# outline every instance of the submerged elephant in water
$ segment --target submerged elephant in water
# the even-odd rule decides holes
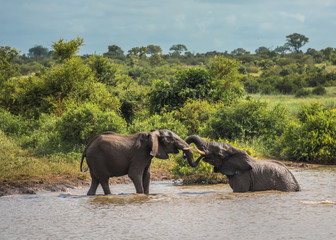
[[[214,166],[214,172],[219,172],[226,175],[229,179],[229,183],[234,192],[260,191],[269,190],[276,190],[289,192],[294,191],[301,191],[300,187],[294,176],[285,165],[276,161],[267,161],[257,160],[248,155],[245,151],[236,148],[229,144],[225,143],[213,142],[207,141],[198,136],[192,135],[185,140],[189,144],[194,143],[200,151],[201,155],[198,160],[202,158],[207,162]]]
[[[178,153],[181,149],[191,166],[197,166],[198,162],[193,162],[192,152],[189,145],[176,134],[168,130],[154,130],[150,132],[144,132],[132,135],[121,135],[116,133],[110,132],[103,133],[94,137],[88,144],[83,152],[80,168],[82,172],[82,166],[85,156],[89,168],[92,180],[88,195],[95,195],[98,185],[101,184],[105,194],[111,194],[108,181],[110,177],[128,175],[133,182],[137,193],[149,194],[150,172],[150,166],[152,158],[155,157],[162,159],[168,159],[168,153]]]

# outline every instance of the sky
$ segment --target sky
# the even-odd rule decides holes
[[[273,49],[286,43],[286,36],[294,33],[298,33],[308,37],[309,41],[302,49],[312,48],[318,50],[328,47],[336,48],[336,0],[203,0],[58,0],[0,0],[0,46],[8,46],[21,50],[21,54],[28,53],[29,49],[37,45],[41,45],[51,50],[51,45],[62,38],[67,41],[80,37],[84,39],[84,45],[80,50],[80,54],[101,54],[107,52],[110,45],[116,45],[122,48],[126,54],[131,48],[145,46],[152,44],[161,46],[164,53],[168,53],[171,46],[178,44],[184,44],[191,53],[205,53],[209,51],[228,52],[241,47],[252,53],[261,46]]]

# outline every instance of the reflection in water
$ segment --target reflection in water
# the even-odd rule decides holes
[[[135,194],[133,184],[111,186],[113,195],[103,197],[101,188],[98,196],[86,197],[86,189],[72,190],[66,193],[42,193],[35,195],[17,195],[0,198],[0,209],[3,221],[0,221],[0,239],[142,239],[336,239],[336,167],[298,170],[293,171],[302,188],[302,192],[288,193],[274,191],[243,193],[233,193],[228,185],[177,186],[170,182],[151,183],[151,195]]]

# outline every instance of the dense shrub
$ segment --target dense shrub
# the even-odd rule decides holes
[[[62,116],[57,124],[57,128],[56,129],[59,133],[61,140],[71,144],[86,144],[90,139],[96,135],[106,131],[111,131],[116,132],[121,134],[126,133],[126,121],[119,116],[113,111],[109,112],[104,112],[100,110],[97,106],[88,104],[84,106],[77,109],[72,109],[66,113]]]
[[[295,95],[295,97],[304,97],[309,96],[312,92],[311,90],[302,88],[303,89],[298,90]]]
[[[206,101],[194,101],[190,100],[185,103],[183,107],[176,111],[175,112],[175,117],[184,124],[187,130],[187,134],[190,135],[198,135],[200,131],[200,129],[205,127],[206,124],[209,120],[212,115],[215,111],[215,106],[211,105]]]
[[[189,99],[195,100],[200,99],[212,101],[211,98],[213,95],[215,87],[214,83],[214,79],[206,69],[200,68],[192,68],[188,69],[182,70],[176,74],[176,79],[172,83],[165,81],[161,80],[154,82],[154,90],[150,94],[150,99],[151,107],[155,112],[159,112],[165,107],[169,110],[173,110],[182,107],[185,102]]]
[[[183,139],[187,138],[186,132],[187,134],[187,130],[185,126],[179,121],[175,118],[173,112],[168,112],[170,113],[164,113],[160,115],[156,114],[153,115],[148,118],[144,119],[136,119],[134,120],[132,125],[129,126],[129,132],[132,133],[144,132],[144,131],[148,132],[154,129],[168,129],[174,132],[178,135]]]
[[[259,91],[260,85],[258,81],[257,80],[253,78],[251,78],[247,79],[244,83],[244,87],[247,92],[251,94],[256,93],[260,92]]]
[[[34,125],[34,121],[27,120],[25,119],[21,116],[14,115],[7,111],[1,108],[0,109],[0,130],[7,135],[14,136],[18,136],[29,133]]]
[[[60,116],[68,110],[86,102],[90,102],[99,105],[101,109],[119,110],[120,106],[119,100],[111,95],[104,84],[95,81],[94,74],[90,68],[84,64],[80,58],[72,58],[51,69],[40,77],[23,77],[5,82],[0,95],[0,104],[14,114],[19,114],[28,118],[38,119],[41,113],[51,113]]]
[[[287,110],[283,107],[277,106],[273,108],[269,108],[267,103],[255,100],[244,100],[246,101],[241,101],[229,107],[227,106],[223,106],[218,109],[215,115],[209,122],[207,126],[203,131],[203,135],[216,139],[222,138],[225,139],[249,139],[257,137],[272,138],[276,138],[282,134],[288,122]]]
[[[324,87],[319,85],[320,86],[316,86],[314,89],[313,87],[312,94],[317,95],[325,95],[327,93],[325,88]]]
[[[111,62],[108,58],[102,56],[96,55],[94,55],[87,60],[88,64],[93,71],[95,75],[95,79],[99,82],[114,86],[114,88],[117,84],[118,80],[121,70],[121,66],[118,65]]]
[[[313,105],[303,107],[299,113],[299,119],[297,123],[293,121],[282,136],[282,155],[289,159],[321,163],[336,164],[336,109],[327,109],[319,104],[311,104]]]

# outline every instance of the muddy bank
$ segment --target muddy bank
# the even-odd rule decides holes
[[[39,191],[46,191],[50,192],[61,191],[67,191],[67,189],[71,189],[81,187],[88,187],[90,184],[90,179],[89,174],[84,174],[80,176],[60,175],[46,176],[35,177],[27,180],[3,181],[0,182],[0,197],[2,196],[16,194],[35,194]],[[172,174],[168,170],[160,169],[152,169],[151,174],[151,181],[163,181],[172,180],[173,178]],[[309,164],[300,162],[282,161],[288,168],[302,168],[317,167],[322,165],[313,164]],[[122,177],[116,177],[110,178],[110,184],[123,184],[132,183],[128,176],[124,176]]]

